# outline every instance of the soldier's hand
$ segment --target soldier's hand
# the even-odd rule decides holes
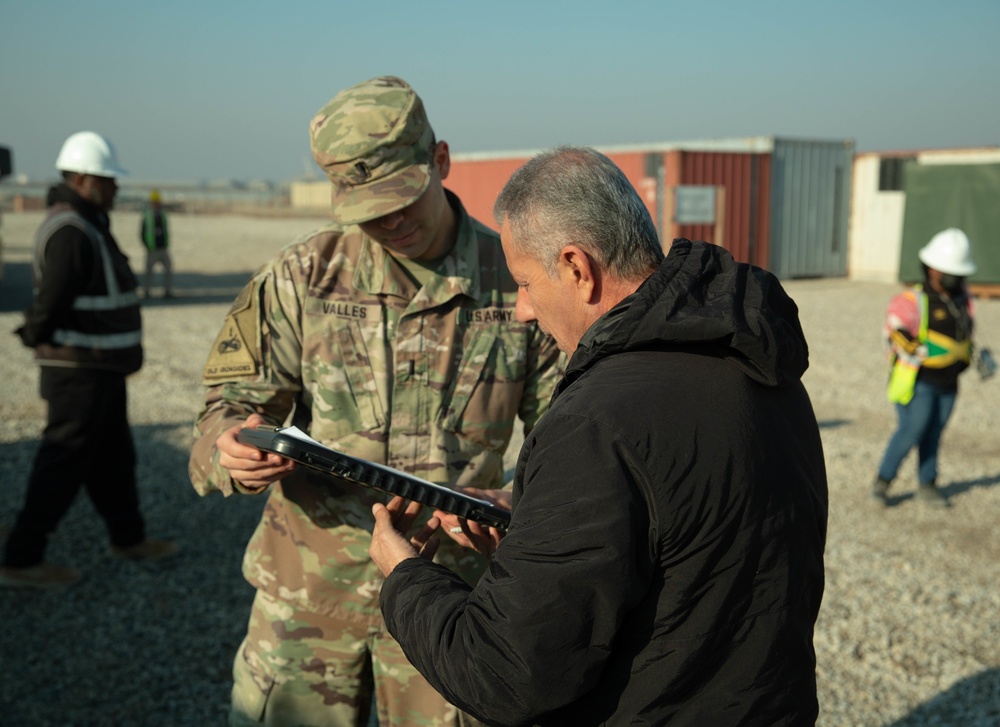
[[[505,533],[495,528],[488,527],[447,512],[436,510],[434,516],[441,521],[441,529],[453,540],[461,546],[487,556],[493,555]],[[488,490],[466,487],[459,488],[462,492],[487,501],[496,506],[510,511],[512,506],[512,492],[505,490]]]
[[[385,576],[389,575],[401,561],[417,556],[432,559],[440,542],[434,535],[440,525],[440,521],[435,517],[430,518],[413,537],[407,538],[407,533],[422,508],[419,503],[408,501],[397,495],[386,505],[377,502],[372,509],[375,521],[369,555]]]
[[[240,443],[237,439],[238,432],[244,428],[251,428],[265,425],[266,421],[259,414],[252,414],[243,424],[237,425],[223,432],[215,442],[220,454],[220,464],[229,471],[230,475],[246,489],[254,492],[262,490],[275,481],[284,477],[296,467],[295,462],[276,454],[264,452],[250,445]]]

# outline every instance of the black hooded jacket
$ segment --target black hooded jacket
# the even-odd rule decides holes
[[[677,240],[659,269],[630,297],[596,322],[582,339],[550,409],[527,438],[516,469],[512,524],[487,572],[473,591],[444,568],[417,558],[403,561],[385,581],[380,599],[388,628],[413,664],[454,704],[493,725],[813,725],[817,715],[813,629],[822,597],[827,505],[825,469],[817,422],[800,378],[807,366],[807,349],[793,302],[770,273],[740,263],[716,245]]]

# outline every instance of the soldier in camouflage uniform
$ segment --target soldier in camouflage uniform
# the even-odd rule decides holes
[[[376,78],[338,93],[310,124],[312,152],[333,183],[333,215],[337,222],[291,244],[255,275],[231,308],[205,367],[206,405],[198,420],[190,464],[191,479],[199,494],[270,491],[263,516],[245,552],[244,575],[257,589],[247,635],[235,659],[232,724],[305,725],[364,725],[374,689],[381,725],[452,725],[476,723],[450,705],[412,668],[385,629],[377,602],[383,578],[368,556],[375,491],[327,478],[235,441],[242,426],[294,424],[327,446],[446,485],[490,489],[502,485],[502,458],[518,416],[529,430],[543,413],[561,371],[559,353],[551,337],[513,318],[517,289],[507,269],[497,235],[467,215],[458,199],[441,185],[451,165],[447,143],[436,141],[418,95],[398,77]],[[474,581],[486,566],[484,558],[445,539],[435,558]]]

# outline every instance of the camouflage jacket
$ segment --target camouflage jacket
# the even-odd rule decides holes
[[[206,404],[197,422],[189,470],[194,487],[202,496],[216,490],[228,495],[240,489],[218,462],[217,436],[256,411],[276,426],[294,424],[327,446],[446,485],[491,488],[502,486],[502,459],[517,417],[530,429],[544,411],[562,371],[562,360],[553,340],[532,324],[517,323],[514,312],[517,288],[506,267],[497,235],[468,216],[453,195],[449,198],[459,211],[457,243],[438,269],[440,273],[418,290],[401,266],[357,227],[327,226],[290,245],[253,277],[229,312],[205,368]],[[330,480],[302,468],[273,485],[260,522],[246,550],[243,572],[253,586],[313,612],[380,621],[377,599],[382,577],[367,555],[373,523],[370,508],[378,494],[355,484]],[[472,581],[485,566],[484,560],[444,539],[437,558]]]

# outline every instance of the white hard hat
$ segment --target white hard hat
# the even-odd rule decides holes
[[[976,267],[971,254],[971,244],[965,233],[956,228],[949,228],[935,235],[928,244],[921,248],[918,254],[919,259],[927,266],[943,273],[964,277],[976,273]]]
[[[104,137],[93,132],[85,131],[73,134],[64,142],[56,162],[56,170],[106,177],[115,177],[127,175],[126,171],[119,166],[116,152],[112,144]]]

